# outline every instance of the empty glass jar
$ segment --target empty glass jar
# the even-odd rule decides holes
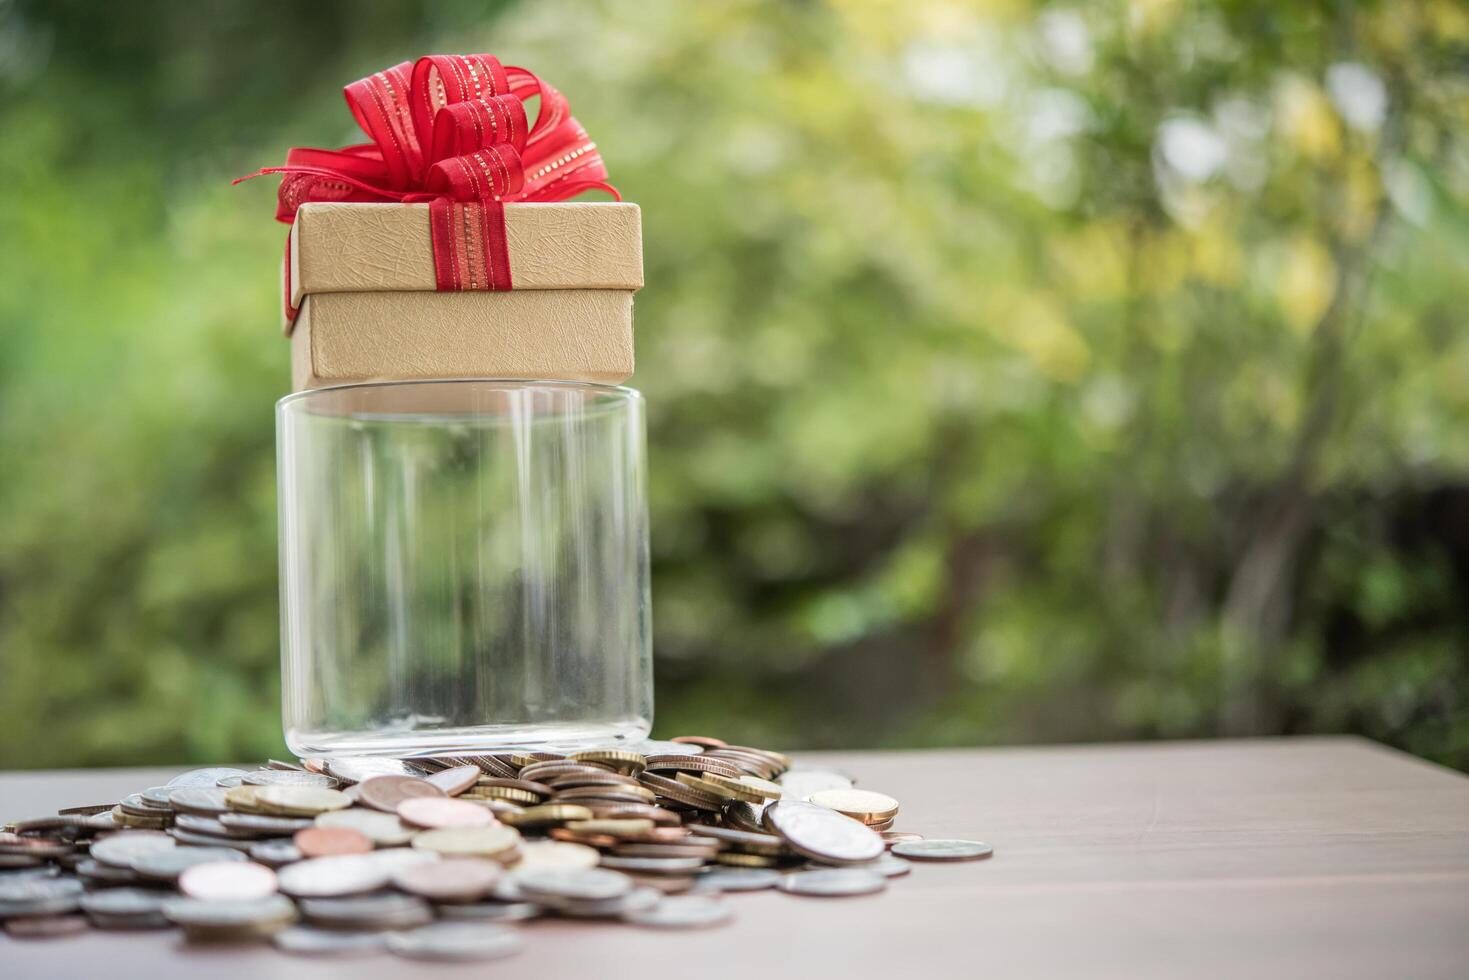
[[[284,724],[287,745],[300,756],[469,754],[513,747],[576,748],[644,738],[651,728],[652,698],[644,434],[641,397],[632,389],[575,383],[463,380],[365,384],[302,392],[283,398],[277,408]]]

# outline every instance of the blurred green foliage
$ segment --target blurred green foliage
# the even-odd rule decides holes
[[[913,745],[1354,731],[1469,768],[1469,276],[1469,10],[1453,0],[1279,3],[1261,0],[1095,2],[523,3],[103,4],[0,0],[0,766],[239,759],[280,753],[272,404],[288,384],[275,287],[281,238],[267,181],[231,190],[227,178],[281,159],[288,146],[355,142],[339,87],[379,67],[431,51],[485,50],[533,68],[566,92],[628,198],[644,206],[648,288],[638,297],[638,384],[650,401],[659,733],[696,729],[770,746]]]

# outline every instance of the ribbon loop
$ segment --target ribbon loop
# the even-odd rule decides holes
[[[488,54],[426,56],[376,72],[345,87],[344,96],[354,119],[372,142],[338,149],[292,148],[283,166],[264,168],[239,180],[281,173],[277,220],[292,223],[300,204],[324,201],[403,202],[444,200],[474,208],[434,208],[431,217],[439,289],[510,289],[502,204],[508,201],[562,201],[592,189],[605,191],[620,200],[595,144],[573,116],[562,93],[525,69],[505,66]],[[525,101],[540,100],[534,123],[528,123]],[[479,255],[466,259],[464,250],[472,243]],[[440,234],[455,236],[453,242],[440,242]]]
[[[527,137],[527,121],[523,102],[513,96],[502,95],[448,105],[438,111],[434,117],[431,159],[435,162],[463,155],[488,146],[507,143],[518,152],[524,149]]]

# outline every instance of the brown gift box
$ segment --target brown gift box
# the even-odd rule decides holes
[[[301,206],[292,229],[288,259],[292,302],[300,312],[285,328],[291,340],[294,390],[370,380],[486,377],[621,382],[633,372],[632,293],[642,286],[640,211],[634,203],[506,204],[505,215],[512,290],[437,292],[427,205],[310,203]]]

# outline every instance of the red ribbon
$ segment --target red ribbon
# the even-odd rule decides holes
[[[620,198],[591,139],[572,115],[562,94],[525,69],[504,66],[491,55],[426,56],[386,69],[346,86],[343,93],[354,118],[372,142],[338,149],[292,148],[283,166],[266,168],[235,181],[282,173],[276,219],[291,223],[300,205],[309,202],[428,202],[438,290],[511,289],[503,205],[507,201],[561,201],[596,188]],[[529,124],[524,101],[538,96],[540,104],[534,124]],[[294,319],[289,281],[286,296],[288,317]]]

